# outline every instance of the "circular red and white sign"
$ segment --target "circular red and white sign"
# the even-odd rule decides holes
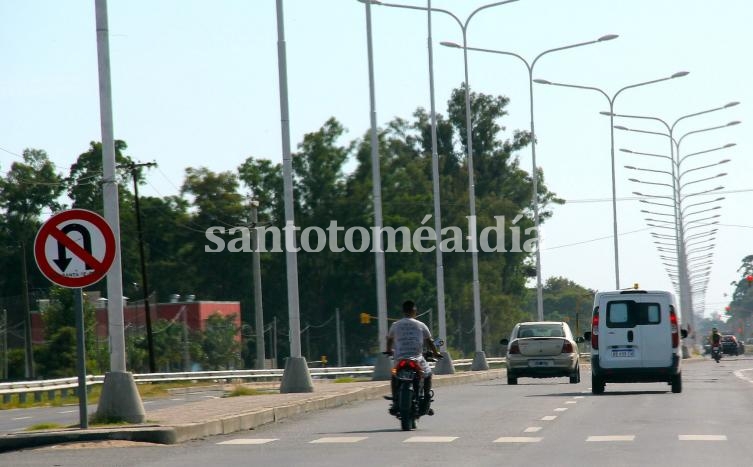
[[[81,288],[96,283],[104,277],[111,266],[115,256],[115,240],[113,232],[106,220],[97,213],[81,209],[72,209],[56,214],[44,223],[38,232],[34,244],[34,256],[40,271],[51,281],[61,286],[71,288]]]

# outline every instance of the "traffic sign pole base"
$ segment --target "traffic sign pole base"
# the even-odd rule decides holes
[[[132,374],[125,372],[110,372],[106,373],[100,398],[95,418],[96,422],[115,422],[144,423],[146,419],[144,408]]]
[[[380,353],[377,357],[375,362],[372,379],[374,381],[383,381],[390,380],[392,376],[392,362],[391,358],[387,355]]]
[[[487,363],[484,351],[477,351],[474,356],[474,358],[471,367],[471,371],[485,371],[489,369],[488,363]]]
[[[300,393],[313,392],[313,384],[305,357],[291,357],[286,359],[283,375],[280,388],[280,393]]]

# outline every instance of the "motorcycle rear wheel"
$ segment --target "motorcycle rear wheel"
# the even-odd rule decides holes
[[[400,388],[398,398],[399,396],[399,409],[402,431],[409,431],[413,428],[415,428],[415,423],[412,404],[413,404],[413,389],[411,384],[407,383],[403,383]]]

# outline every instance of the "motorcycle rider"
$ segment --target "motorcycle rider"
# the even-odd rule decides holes
[[[714,347],[719,347],[719,351],[721,354],[721,345],[722,335],[721,335],[716,327],[713,327],[712,330],[709,340],[710,344],[711,344],[712,352]]]
[[[417,306],[412,300],[406,300],[402,306],[404,317],[392,324],[389,330],[386,343],[386,353],[393,355],[395,364],[405,358],[415,358],[421,366],[424,385],[424,400],[421,409],[422,414],[433,415],[433,410],[430,409],[432,376],[431,369],[423,355],[424,344],[435,355],[441,357],[434,343],[429,329],[423,322],[416,320]],[[394,373],[391,378],[392,398],[393,403],[389,410],[392,415],[397,414],[397,380]]]

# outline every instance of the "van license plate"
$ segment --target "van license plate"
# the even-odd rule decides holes
[[[634,355],[634,350],[632,349],[614,349],[616,350],[612,350],[612,357],[615,358],[632,358]]]
[[[553,366],[553,362],[550,360],[530,360],[529,362],[529,366],[534,367],[548,367]]]

